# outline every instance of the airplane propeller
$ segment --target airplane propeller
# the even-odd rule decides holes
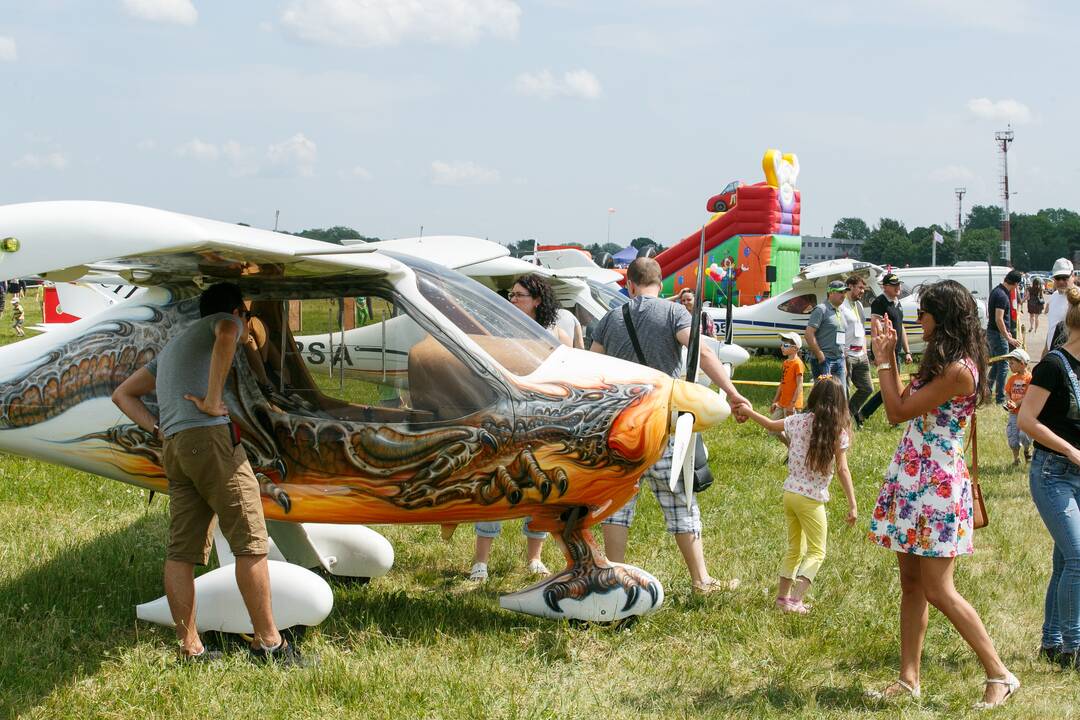
[[[692,507],[695,457],[696,435],[693,431],[695,416],[692,412],[680,411],[676,420],[673,442],[672,465],[668,488],[674,493],[681,473],[688,510]],[[686,359],[686,383],[696,383],[700,354],[701,319],[705,269],[705,224],[701,232],[694,308],[692,312],[692,324]]]

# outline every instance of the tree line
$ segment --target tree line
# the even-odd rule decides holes
[[[872,228],[862,219],[854,217],[841,218],[833,227],[832,238],[863,240],[861,259],[881,265],[891,265],[897,267],[930,265],[932,236],[935,230],[944,237],[944,242],[937,247],[937,261],[940,266],[967,260],[1001,263],[1002,208],[992,205],[974,205],[965,218],[959,243],[954,228],[936,224],[907,229],[902,221],[884,217]],[[1012,265],[1023,270],[1050,270],[1056,257],[1072,258],[1080,249],[1080,214],[1066,209],[1044,209],[1032,214],[1010,213],[1010,230]]]

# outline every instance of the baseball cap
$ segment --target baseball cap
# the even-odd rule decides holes
[[[1010,284],[1017,284],[1021,281],[1023,277],[1023,273],[1019,270],[1013,269],[1008,272],[1003,281]]]
[[[829,282],[827,289],[827,293],[840,292],[847,292],[847,287],[846,282],[842,280],[834,280]]]
[[[1031,362],[1030,356],[1027,351],[1022,348],[1017,347],[1010,351],[1006,356],[1008,358],[1015,359],[1027,364]]]
[[[795,345],[796,349],[802,349],[802,341],[800,335],[796,332],[791,331],[789,332],[780,333],[780,337],[788,340]]]
[[[891,272],[886,272],[882,277],[880,281],[881,285],[891,285],[893,286],[902,284],[899,278],[896,274]]]
[[[1054,264],[1051,273],[1052,277],[1067,276],[1071,276],[1074,269],[1072,262],[1065,258],[1058,258]]]

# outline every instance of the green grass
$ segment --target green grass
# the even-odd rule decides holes
[[[924,656],[923,704],[884,708],[862,699],[865,688],[879,688],[896,675],[898,586],[894,556],[863,539],[883,470],[900,436],[879,414],[857,437],[850,459],[861,508],[858,529],[846,528],[841,491],[830,507],[829,555],[812,592],[813,614],[807,617],[780,616],[771,607],[783,541],[781,447],[754,426],[729,423],[707,434],[717,483],[702,498],[706,555],[713,575],[742,580],[739,590],[705,598],[692,596],[687,573],[653,498],[646,491],[631,535],[628,560],[659,576],[668,593],[663,609],[625,630],[573,626],[500,611],[497,594],[525,587],[520,522],[507,523],[493,550],[491,583],[478,589],[463,580],[473,550],[471,529],[463,526],[448,545],[433,527],[381,527],[396,547],[397,565],[390,575],[363,587],[335,586],[335,610],[323,625],[309,632],[303,649],[320,656],[319,666],[291,671],[251,666],[240,653],[212,667],[176,667],[171,631],[134,620],[134,605],[160,595],[168,499],[147,506],[145,493],[105,479],[7,455],[0,461],[0,716],[39,718],[145,718],[188,717],[268,718],[421,718],[842,717],[923,718],[964,716],[981,691],[982,670],[967,646],[941,615],[932,610]],[[1025,684],[1016,698],[994,718],[1071,717],[1080,709],[1080,676],[1055,672],[1035,660],[1051,544],[1029,498],[1024,473],[1010,467],[1000,409],[980,411],[983,484],[992,524],[976,534],[976,556],[958,561],[957,584],[980,611],[1007,664]],[[778,377],[777,361],[755,358],[738,375],[761,379]],[[772,397],[770,388],[747,390],[759,408]],[[545,545],[545,561],[553,567],[562,561],[552,542]]]

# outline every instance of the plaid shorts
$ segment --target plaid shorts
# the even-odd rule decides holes
[[[674,534],[693,533],[696,537],[700,537],[702,528],[699,508],[696,495],[688,511],[686,503],[686,496],[682,489],[681,480],[674,493],[669,488],[669,480],[672,463],[673,448],[670,442],[661,459],[647,470],[642,478],[642,483],[647,482],[652,489],[665,518],[667,532]],[[637,497],[636,494],[616,513],[604,520],[602,524],[630,527],[634,516]]]

